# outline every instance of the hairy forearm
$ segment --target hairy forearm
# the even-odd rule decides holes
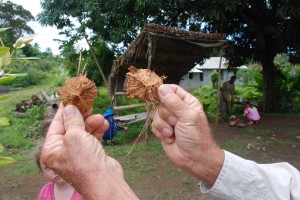
[[[213,186],[218,177],[223,165],[225,157],[224,153],[221,149],[217,148],[216,148],[210,152],[207,156],[197,159],[199,160],[194,160],[194,161],[193,165],[192,165],[186,169],[188,171],[194,176],[201,180],[202,181],[208,186]]]
[[[97,173],[91,173],[86,177],[82,179],[84,180],[79,181],[77,185],[74,185],[74,187],[79,193],[83,195],[86,200],[97,200],[101,199],[106,200],[112,200],[116,199],[117,200],[121,199],[128,200],[134,200],[138,199],[138,198],[126,182],[123,177],[122,177],[115,172],[103,173],[95,172]]]

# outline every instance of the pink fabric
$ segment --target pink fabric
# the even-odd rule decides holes
[[[253,121],[258,121],[260,120],[260,116],[256,107],[254,106],[252,106],[252,108],[249,106],[245,108],[244,113],[245,116],[248,116],[249,119]]]
[[[44,186],[41,190],[39,194],[38,200],[55,200],[54,193],[54,183],[50,182],[45,185]],[[74,192],[70,200],[84,200],[84,199],[80,194],[75,191]]]

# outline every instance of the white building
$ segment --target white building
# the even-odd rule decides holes
[[[204,64],[200,66],[199,63],[186,74],[183,76],[179,84],[182,88],[187,89],[193,89],[197,88],[201,86],[211,85],[212,84],[210,76],[215,69],[218,73],[220,61],[220,57],[212,57],[210,58],[205,60]],[[221,72],[222,82],[224,82],[230,79],[230,77],[234,75],[234,72],[227,69],[226,63],[226,59],[222,58],[221,68]],[[242,80],[240,80],[237,76],[237,79],[235,83],[235,85],[242,85]],[[240,68],[248,68],[244,65],[239,67]]]

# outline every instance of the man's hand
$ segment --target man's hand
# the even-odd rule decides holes
[[[42,162],[52,169],[68,182],[73,185],[75,189],[87,199],[99,199],[99,197],[118,197],[114,194],[116,186],[125,194],[134,195],[133,193],[123,178],[123,170],[119,162],[106,155],[104,150],[96,137],[102,137],[105,130],[107,129],[108,125],[107,121],[100,115],[92,116],[87,117],[84,123],[83,117],[78,109],[73,106],[69,106],[65,107],[61,104],[58,111],[49,128],[43,148],[41,156]],[[87,130],[93,133],[97,136],[95,137],[86,131]],[[107,189],[111,187],[113,189]],[[128,191],[123,191],[124,189]]]
[[[153,118],[152,129],[155,134],[162,142],[163,147],[167,155],[174,164],[187,170],[197,177],[203,180],[206,184],[211,185],[214,183],[221,169],[224,159],[224,154],[222,150],[217,147],[212,138],[209,125],[202,106],[198,100],[180,87],[176,85],[161,85],[158,90],[160,102],[158,109]]]

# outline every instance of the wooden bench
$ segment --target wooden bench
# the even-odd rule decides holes
[[[148,119],[147,118],[147,112],[140,112],[142,113],[130,114],[122,116],[115,116],[114,118],[118,121],[126,125],[134,123]],[[135,104],[118,106],[116,104],[118,103],[116,102],[115,103],[114,109],[117,113],[117,111],[130,109],[140,107],[145,107],[146,104],[144,103]],[[115,92],[114,94],[113,101],[116,101],[116,98],[114,97],[119,96],[126,96],[126,93],[122,92]]]
[[[121,122],[125,125],[131,124],[134,123],[148,119],[147,118],[147,112],[141,112],[143,113],[131,114],[123,116],[115,116],[115,118],[116,120]]]

